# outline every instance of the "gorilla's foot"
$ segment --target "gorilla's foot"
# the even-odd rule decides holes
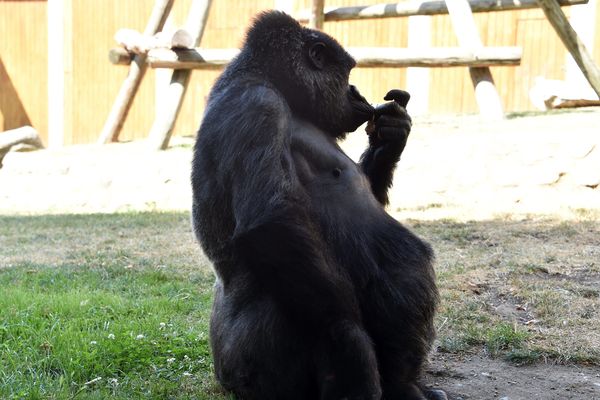
[[[427,400],[448,400],[448,398],[446,394],[443,390],[437,389],[424,389],[423,392]]]

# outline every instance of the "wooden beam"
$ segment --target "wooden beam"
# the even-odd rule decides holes
[[[580,39],[569,22],[556,0],[537,0],[549,21],[568,50],[597,95],[600,99],[600,70],[587,50],[584,44]]]
[[[500,97],[495,87],[489,66],[470,66],[469,70],[472,82],[474,87],[476,100],[480,113],[484,118],[492,120],[503,119],[504,115]],[[453,28],[457,36],[459,45],[469,51],[477,52],[483,47],[471,10],[470,6],[467,0],[445,0],[450,16]]]
[[[173,72],[170,84],[166,94],[167,99],[164,106],[161,110],[157,110],[155,120],[149,134],[150,146],[158,150],[163,150],[167,148],[172,134],[173,128],[180,110],[186,90],[188,86],[191,75],[191,70],[178,69]],[[192,37],[193,41],[195,47],[199,45],[203,35],[212,0],[194,0],[186,23],[186,29]]]
[[[377,48],[369,48],[349,47],[348,51],[355,59],[359,67],[447,67],[470,66],[520,65],[522,50],[518,47],[484,47],[475,51],[459,48],[431,48],[417,49],[381,47]],[[161,49],[151,50],[148,54],[147,63],[153,68],[188,69],[216,69],[223,68],[239,53],[239,49],[206,49],[198,48],[189,50],[177,50]],[[123,49],[111,49],[109,58],[113,63],[125,65],[131,61],[131,56]]]
[[[98,143],[107,143],[117,141],[123,125],[134,99],[147,67],[145,54],[139,54],[134,56],[128,75],[122,85],[98,140]],[[173,4],[174,0],[156,0],[150,19],[144,32],[144,36],[151,36],[162,30]]]
[[[185,29],[179,29],[172,31],[163,31],[151,36],[144,36],[143,34],[132,29],[119,29],[114,36],[115,40],[129,52],[137,54],[146,54],[150,49],[159,48],[193,48],[195,45],[191,36]]]
[[[337,21],[363,19],[405,17],[419,15],[431,15],[448,14],[447,6],[443,0],[410,0],[398,3],[378,4],[366,6],[325,7],[324,17],[324,21]],[[473,12],[486,12],[516,10],[538,8],[539,6],[536,0],[468,0],[469,4]],[[559,0],[560,6],[568,6],[588,3],[588,0]],[[297,14],[296,18],[301,22],[305,22],[309,21],[311,13],[308,9]]]

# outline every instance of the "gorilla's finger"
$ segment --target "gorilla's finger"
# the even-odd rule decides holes
[[[392,101],[376,106],[374,114],[376,119],[383,115],[391,115],[400,116],[404,113],[401,107],[397,102],[390,102]]]
[[[388,101],[392,100],[396,102],[401,106],[405,108],[407,105],[410,99],[410,95],[408,92],[398,89],[393,89],[388,92],[384,98],[384,100]]]

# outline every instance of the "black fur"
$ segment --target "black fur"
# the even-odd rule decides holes
[[[384,212],[381,201],[386,199],[393,171],[410,131],[410,120],[403,107],[390,106],[376,115],[375,129],[361,165],[356,165],[340,149],[335,141],[374,116],[374,110],[347,81],[355,62],[334,39],[322,33],[304,28],[280,11],[260,14],[250,30],[240,55],[227,67],[212,89],[194,150],[192,178],[194,230],[204,250],[214,264],[217,275],[210,333],[217,380],[240,399],[409,399],[426,398],[416,382],[434,336],[432,321],[437,298],[430,247]]]

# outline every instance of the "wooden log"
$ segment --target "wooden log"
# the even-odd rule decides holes
[[[98,143],[116,142],[131,106],[147,67],[146,60],[146,55],[141,54],[134,56],[133,61],[130,66],[129,72],[125,80],[122,85],[98,140]],[[162,29],[171,10],[174,0],[156,0],[152,14],[143,35],[149,36],[153,35]]]
[[[548,109],[576,108],[587,107],[600,107],[600,100],[576,99],[578,100],[568,99],[562,99],[554,96],[544,102]]]
[[[503,119],[504,115],[500,97],[495,87],[489,66],[470,66],[469,70],[472,82],[474,87],[476,100],[480,113],[484,118],[492,120]],[[470,6],[467,0],[446,0],[446,4],[449,12],[453,28],[457,36],[459,45],[463,48],[475,52],[483,48]]]
[[[146,54],[150,49],[163,48],[193,48],[195,44],[191,35],[185,29],[178,29],[174,31],[164,32],[159,32],[152,36],[144,36],[143,34],[132,29],[119,29],[115,35],[115,40],[129,52],[137,54]]]
[[[325,7],[324,21],[334,21],[381,18],[389,18],[413,16],[418,15],[431,15],[448,14],[448,8],[443,0],[409,0],[401,3],[378,4],[366,6]],[[516,10],[538,8],[539,5],[536,0],[469,0],[469,4],[473,12],[486,12]],[[588,3],[588,0],[559,0],[560,6],[568,6]],[[301,22],[305,22],[309,21],[311,15],[311,11],[305,10],[297,14],[296,18]]]
[[[432,48],[418,49],[396,48],[369,48],[349,47],[348,51],[355,59],[360,67],[442,67],[520,65],[522,50],[518,47],[484,47],[475,51],[471,51],[460,48]],[[239,49],[206,49],[199,48],[188,50],[173,50],[161,49],[151,50],[148,54],[147,63],[153,68],[188,69],[215,69],[222,68],[226,65],[239,53]],[[130,55],[123,49],[111,49],[109,59],[116,64],[126,64],[131,61]]]
[[[324,20],[324,0],[312,0],[312,6],[310,18],[308,22],[308,26],[313,29],[323,30]]]
[[[187,89],[191,75],[191,70],[178,69],[173,72],[170,84],[165,95],[167,99],[164,108],[157,111],[154,122],[149,134],[149,138],[150,146],[158,150],[165,150],[168,146],[172,134],[173,128],[181,107],[185,93]],[[203,35],[212,0],[194,0],[187,18],[186,29],[193,38],[194,46],[198,46]]]
[[[555,0],[537,0],[549,21],[577,64],[599,98],[600,98],[600,70],[589,53],[584,44],[580,39],[560,7],[559,3]]]
[[[2,161],[6,154],[14,147],[18,145],[25,145],[29,147],[38,149],[43,148],[42,142],[36,130],[30,126],[26,126],[11,130],[0,133],[0,169],[2,166]]]

